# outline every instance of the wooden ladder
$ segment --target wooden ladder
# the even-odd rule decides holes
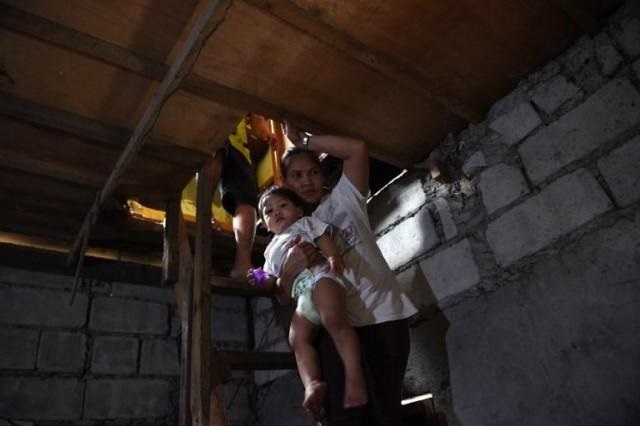
[[[291,352],[213,351],[211,343],[211,298],[214,294],[243,297],[273,297],[272,291],[251,286],[247,283],[223,277],[212,276],[212,245],[211,208],[197,209],[194,247],[192,248],[180,208],[180,199],[167,201],[163,257],[163,278],[165,283],[175,284],[177,303],[181,325],[181,356],[179,422],[180,426],[196,425],[201,426],[227,426],[229,422],[223,396],[223,383],[230,379],[231,370],[262,370],[295,368],[295,360]],[[213,192],[220,173],[216,170],[213,162],[204,165],[198,173],[197,192],[197,206],[210,206]]]

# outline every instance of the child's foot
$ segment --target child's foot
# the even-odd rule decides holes
[[[322,420],[323,414],[323,406],[327,391],[327,384],[322,381],[313,381],[305,390],[305,395],[302,406],[318,421]]]
[[[356,384],[347,384],[345,389],[344,408],[352,408],[361,406],[365,405],[368,401],[366,387],[363,382]]]

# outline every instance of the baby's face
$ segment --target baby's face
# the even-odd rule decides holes
[[[262,215],[269,231],[270,231],[277,235],[281,233],[298,220],[302,215],[302,208],[298,207],[289,199],[279,195],[274,194],[268,196],[264,201],[262,211]]]

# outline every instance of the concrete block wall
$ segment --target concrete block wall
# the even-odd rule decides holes
[[[611,17],[598,34],[582,37],[558,57],[541,67],[491,108],[485,120],[456,135],[457,149],[448,153],[447,162],[460,167],[466,178],[448,184],[432,180],[425,169],[416,168],[403,174],[369,203],[370,217],[384,255],[403,286],[421,310],[412,325],[412,352],[405,385],[408,395],[433,391],[438,408],[445,410],[450,425],[627,425],[640,423],[640,408],[634,399],[640,390],[640,374],[635,366],[640,354],[640,189],[640,4],[630,0]]]
[[[88,281],[83,283],[73,305],[69,305],[72,283],[72,277],[0,266],[0,418],[23,424],[51,425],[58,424],[81,425],[103,424],[172,425],[177,423],[180,363],[179,354],[180,336],[173,289],[114,282]],[[213,344],[216,349],[245,350],[249,341],[244,298],[214,297],[212,305]],[[253,378],[238,372],[224,389],[232,425],[253,425]]]

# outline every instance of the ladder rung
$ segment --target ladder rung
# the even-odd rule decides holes
[[[213,276],[211,279],[211,286],[212,293],[216,294],[246,297],[246,296],[255,297],[270,297],[274,296],[274,290],[257,287],[249,285],[246,281],[238,280],[220,276]]]
[[[290,352],[262,352],[240,351],[218,351],[214,354],[222,360],[226,367],[232,370],[267,370],[296,369],[294,354]]]

